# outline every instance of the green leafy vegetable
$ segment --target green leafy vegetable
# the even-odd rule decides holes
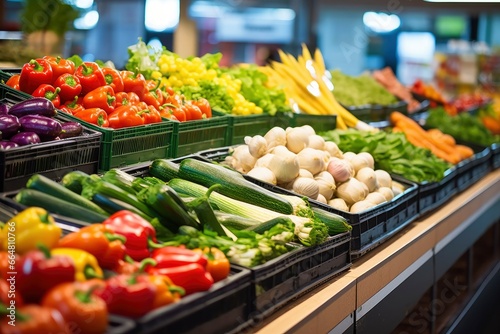
[[[388,172],[401,175],[407,179],[418,183],[425,182],[438,182],[443,178],[446,170],[453,166],[432,154],[429,150],[417,147],[407,141],[406,136],[402,133],[394,133],[390,131],[381,131],[374,133],[367,131],[361,131],[353,129],[347,130],[335,130],[319,133],[326,140],[334,141],[343,152],[350,151],[355,153],[364,152],[369,152],[373,157],[375,161],[375,168],[385,170]]]

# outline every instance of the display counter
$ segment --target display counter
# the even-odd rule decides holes
[[[421,217],[378,247],[353,262],[351,269],[295,300],[262,321],[255,321],[249,331],[261,334],[274,333],[352,333],[372,333],[375,327],[379,333],[397,332],[402,333],[412,332],[427,333],[442,332],[455,326],[468,327],[467,319],[481,308],[490,296],[500,294],[500,170],[496,169],[468,189],[458,194],[441,207]],[[487,312],[479,312],[487,317]]]

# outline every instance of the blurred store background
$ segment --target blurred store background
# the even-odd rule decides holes
[[[418,79],[428,80],[435,79],[444,84],[476,85],[480,80],[486,84],[498,84],[500,33],[500,3],[481,3],[477,1],[442,3],[419,0],[359,0],[350,2],[341,0],[26,0],[0,0],[0,62],[23,63],[30,59],[34,50],[24,48],[28,33],[44,47],[66,56],[77,54],[88,60],[111,60],[118,68],[123,67],[128,58],[127,47],[136,43],[139,37],[150,44],[164,46],[175,52],[182,48],[193,55],[222,52],[223,56],[222,65],[244,62],[263,64],[277,56],[275,51],[280,48],[292,53],[300,53],[300,44],[304,41],[311,48],[319,47],[324,54],[327,67],[352,75],[389,66],[403,83],[409,84]],[[57,29],[56,37],[32,35],[41,26]],[[51,22],[46,13],[55,13],[59,16]],[[69,20],[68,30],[62,25]]]

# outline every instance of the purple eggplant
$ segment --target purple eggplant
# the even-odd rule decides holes
[[[33,132],[20,132],[11,137],[10,140],[11,141],[19,145],[19,146],[23,146],[33,144],[39,143],[42,141],[41,140],[37,133]]]
[[[81,124],[77,122],[66,122],[62,123],[62,130],[59,136],[62,139],[66,138],[75,137],[81,135],[83,131],[83,128]]]
[[[5,140],[1,140],[3,141],[0,141],[0,150],[6,150],[18,147],[20,146],[14,142]]]
[[[19,120],[16,116],[12,115],[0,115],[0,131],[2,132],[3,138],[8,138],[13,135],[17,133],[20,129],[21,128],[21,124]]]
[[[58,113],[51,101],[43,97],[34,97],[27,100],[17,103],[9,108],[9,114],[14,115],[18,117],[29,115],[41,115],[51,117],[55,116]]]
[[[0,102],[0,115],[4,115],[8,114],[9,108],[10,107],[6,104],[2,102]]]
[[[49,138],[53,138],[59,136],[62,130],[61,124],[56,120],[50,117],[45,116],[41,115],[28,115],[20,118],[19,120],[21,124],[22,131],[29,132],[33,132],[37,133],[40,137]]]

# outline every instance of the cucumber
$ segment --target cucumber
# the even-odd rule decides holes
[[[244,217],[234,214],[223,212],[218,210],[214,210],[215,215],[219,222],[226,227],[231,229],[238,230],[249,230],[261,234],[270,229],[276,225],[282,223],[287,223],[291,220],[284,216],[271,219],[267,221],[263,222],[249,218]]]
[[[109,170],[102,175],[101,179],[114,185],[131,194],[136,195],[136,191],[133,187],[133,182],[137,178],[121,170],[113,168]]]
[[[167,182],[172,179],[178,177],[179,165],[170,160],[164,159],[155,159],[152,163],[149,169],[149,174],[162,180],[165,182]]]
[[[217,190],[217,192],[231,198],[244,202],[255,205],[283,214],[293,214],[293,206],[289,201],[278,195],[247,180],[239,173],[224,167],[215,163],[206,162],[193,158],[186,158],[180,162],[178,177],[208,187],[217,184],[221,185]]]
[[[321,220],[328,228],[328,232],[330,236],[347,232],[352,230],[352,226],[348,223],[346,218],[331,212],[315,207],[311,207],[312,211],[313,211],[315,216]]]
[[[39,174],[35,174],[27,181],[26,188],[36,190],[63,200],[66,202],[72,203],[81,207],[102,215],[107,215],[107,212],[100,207],[96,204],[80,195],[73,192],[62,185],[50,179],[43,175]]]
[[[76,170],[68,173],[64,175],[61,181],[61,184],[66,188],[72,191],[77,194],[81,194],[82,188],[82,184],[83,180],[91,176],[83,171]]]
[[[107,219],[110,215],[106,214],[101,214],[89,209],[83,207],[77,204],[71,203],[59,198],[34,189],[22,189],[14,198],[15,201],[26,206],[34,206],[41,207],[51,213],[83,221],[89,223],[100,223]]]
[[[104,209],[109,213],[112,214],[119,211],[126,210],[130,211],[136,214],[149,221],[150,221],[154,218],[147,215],[133,206],[120,200],[108,197],[104,195],[98,193],[93,196],[92,201]]]

